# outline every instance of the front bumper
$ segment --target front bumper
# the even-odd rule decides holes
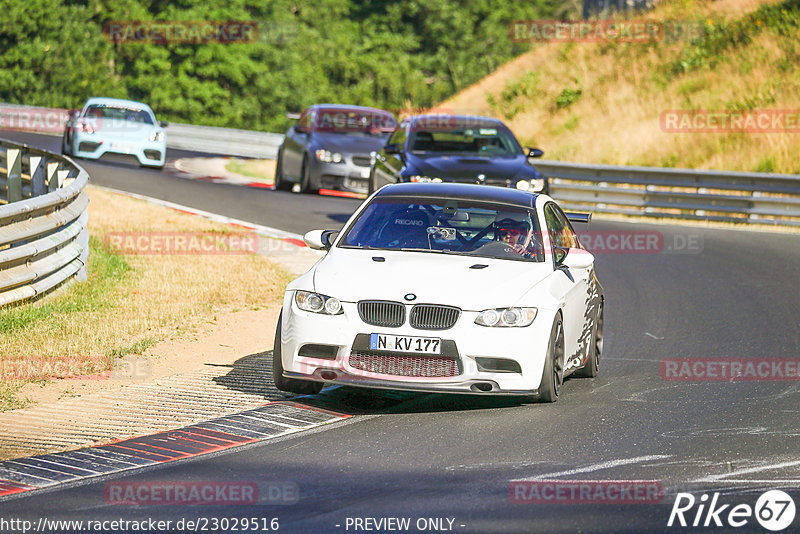
[[[523,328],[490,328],[473,324],[478,312],[464,311],[451,329],[437,331],[416,329],[407,324],[397,328],[371,326],[361,320],[355,303],[342,303],[343,314],[334,316],[311,313],[298,309],[294,302],[294,291],[288,291],[284,301],[281,340],[284,377],[385,389],[427,392],[516,395],[536,395],[540,386],[554,314],[541,310],[532,324]],[[424,337],[434,337],[452,341],[457,349],[458,372],[455,376],[441,377],[423,377],[403,376],[366,371],[351,366],[349,360],[357,335],[380,333]],[[521,372],[491,372],[480,370],[476,361],[478,357],[511,359],[519,364]],[[309,344],[335,346],[329,358],[300,356],[300,349]]]
[[[118,154],[134,156],[141,165],[156,166],[160,167],[165,165],[166,147],[165,141],[118,140],[113,138],[109,139],[97,134],[76,133],[74,139],[74,155],[81,158],[90,159],[98,159],[107,154]]]
[[[367,194],[370,169],[368,162],[370,156],[359,156],[345,155],[342,163],[328,163],[315,161],[311,168],[317,188]]]

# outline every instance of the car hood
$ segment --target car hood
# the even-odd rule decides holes
[[[447,155],[427,155],[409,154],[408,160],[410,165],[416,168],[419,174],[423,176],[446,178],[452,180],[473,183],[478,182],[478,175],[484,174],[486,181],[498,181],[513,180],[520,172],[532,173],[534,169],[527,164],[527,158],[523,155],[496,156],[492,157],[451,154]]]
[[[432,253],[377,250],[359,250],[335,248],[314,266],[314,291],[348,302],[354,302],[366,299],[404,301],[404,296],[411,292],[417,296],[414,302],[454,305],[465,310],[478,311],[489,308],[513,306],[531,288],[553,272],[546,262],[540,263]],[[385,261],[374,261],[372,257],[383,257]],[[470,268],[476,265],[485,265],[485,268]]]
[[[387,136],[358,135],[350,134],[326,133],[314,132],[312,144],[315,148],[320,148],[350,154],[368,154],[373,151],[379,151],[386,143]]]

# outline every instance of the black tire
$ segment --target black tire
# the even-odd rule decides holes
[[[311,181],[310,170],[310,166],[308,162],[308,156],[306,155],[303,159],[301,174],[301,192],[305,194],[315,194],[319,191],[311,185]]]
[[[311,395],[319,393],[323,386],[323,382],[318,382],[296,379],[287,378],[283,376],[283,371],[280,335],[283,320],[279,318],[276,329],[272,366],[273,381],[277,389],[286,392],[298,394]]]
[[[275,185],[276,190],[290,190],[292,184],[286,180],[283,171],[283,151],[281,147],[278,152],[276,163],[275,178],[274,176]]]
[[[373,168],[370,174],[370,176],[368,182],[368,195],[372,195],[375,192],[376,188],[376,183],[375,185],[376,177],[376,173],[374,169],[375,168]]]
[[[63,155],[69,155],[68,151],[67,153],[66,140],[66,132],[62,138],[61,151]]]
[[[592,337],[590,343],[590,353],[587,363],[581,368],[574,372],[574,376],[582,378],[593,378],[598,375],[603,346],[603,303],[601,299],[593,326]]]
[[[560,388],[563,383],[564,363],[564,340],[561,315],[559,315],[554,322],[548,346],[548,351],[541,382],[539,390],[538,400],[541,402],[550,403],[557,401],[560,393]]]

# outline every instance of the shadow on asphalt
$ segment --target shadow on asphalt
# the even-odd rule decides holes
[[[274,387],[272,379],[272,352],[268,351],[242,357],[230,365],[225,365],[231,369],[226,375],[213,379],[215,383],[229,389],[253,395],[262,395],[266,401],[288,400],[311,407],[329,410],[350,415],[421,413],[495,409],[516,407],[536,402],[532,397],[513,397],[418,393],[364,388],[351,386],[332,385],[325,388],[317,395],[292,395],[282,393]]]

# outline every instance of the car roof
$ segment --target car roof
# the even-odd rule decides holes
[[[391,115],[393,114],[388,111],[378,108],[364,106],[343,104],[321,103],[309,107],[309,108],[320,109],[320,108],[325,109],[348,110],[350,111],[355,110],[377,112],[385,113]]]
[[[416,197],[455,199],[463,199],[501,203],[528,208],[534,207],[538,194],[510,188],[474,184],[452,183],[448,182],[440,183],[406,183],[389,184],[381,188],[376,194],[376,198],[393,197]]]
[[[486,126],[507,128],[505,124],[498,119],[491,117],[475,115],[460,115],[444,113],[437,114],[435,113],[414,115],[407,118],[413,129],[419,122],[427,126],[434,124],[439,124],[443,118],[446,118],[448,126],[455,128],[462,127],[479,127]]]
[[[141,102],[123,99],[102,97],[93,97],[88,99],[85,105],[121,106],[124,107],[134,108],[134,107],[152,111],[148,105]]]

